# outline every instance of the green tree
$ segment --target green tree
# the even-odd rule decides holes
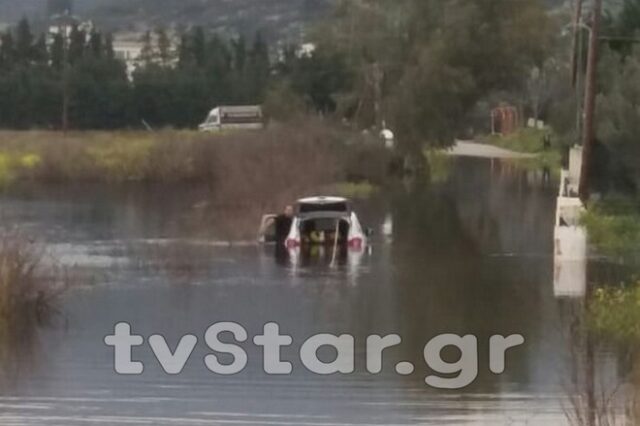
[[[134,73],[133,78],[133,94],[135,113],[138,118],[150,124],[155,127],[162,127],[170,124],[177,108],[175,100],[172,99],[175,85],[175,71],[151,64],[150,66],[138,68]]]
[[[104,50],[103,38],[101,33],[95,30],[93,30],[89,36],[88,49],[89,47],[89,53],[95,57],[99,58],[103,56]]]
[[[296,59],[290,79],[293,89],[303,97],[311,108],[322,114],[329,114],[335,112],[338,106],[338,99],[340,95],[351,87],[351,75],[345,63],[345,58],[343,54],[334,52],[328,49],[321,47],[309,55],[304,55]]]
[[[9,69],[15,65],[16,56],[16,52],[14,38],[11,32],[6,32],[1,36],[0,41],[0,68],[5,69]]]
[[[70,122],[73,128],[86,129],[111,129],[123,127],[131,123],[133,119],[132,103],[130,97],[130,87],[124,64],[119,61],[89,55],[75,63],[71,70],[70,83]]]
[[[303,99],[290,85],[289,81],[282,81],[274,83],[268,88],[263,105],[263,109],[265,116],[268,120],[273,120],[283,122],[292,121],[306,115],[308,107]]]
[[[63,68],[65,60],[65,43],[64,39],[62,35],[58,33],[54,35],[54,37],[50,49],[51,67],[55,70],[59,71]]]
[[[237,72],[242,72],[245,68],[247,61],[247,50],[245,37],[241,36],[231,42],[232,46],[234,62],[234,70]]]
[[[143,35],[141,39],[142,47],[139,58],[141,65],[145,67],[150,65],[153,63],[155,55],[154,51],[152,35],[150,31],[146,31]]]
[[[206,36],[204,30],[201,26],[196,26],[193,30],[191,37],[190,49],[191,51],[192,59],[196,67],[203,67],[205,63],[206,59]]]
[[[254,40],[249,56],[249,66],[245,73],[247,79],[246,86],[248,89],[248,97],[251,103],[260,103],[264,100],[265,93],[269,80],[271,68],[268,46],[260,33],[257,33]]]
[[[615,20],[615,26],[621,35],[631,37],[640,29],[640,0],[624,0],[622,9]]]
[[[180,35],[180,41],[178,47],[178,66],[183,67],[187,65],[190,62],[191,56],[189,49],[189,38],[188,34],[184,33]]]
[[[466,127],[465,118],[480,99],[497,90],[522,92],[533,66],[543,67],[556,31],[542,4],[536,0],[498,0],[492,1],[458,0],[446,2],[431,0],[362,0],[340,3],[332,20],[315,34],[320,51],[325,49],[343,54],[348,71],[354,76],[348,96],[344,96],[339,110],[359,127],[377,126],[383,119],[393,126],[403,149],[419,154],[424,144],[445,145],[452,143],[457,132]]]
[[[16,29],[16,40],[15,44],[16,48],[16,57],[17,61],[24,63],[30,62],[33,57],[33,35],[31,31],[30,25],[27,19],[23,17],[19,22]]]
[[[71,30],[69,35],[68,46],[68,61],[72,64],[76,63],[81,60],[84,56],[86,44],[86,35],[84,31],[80,29],[75,25]]]
[[[228,43],[218,36],[215,35],[207,41],[207,58],[205,70],[206,81],[207,87],[206,92],[210,105],[227,103],[233,99],[232,95],[234,91],[233,84],[233,76],[235,72],[232,68],[232,54]]]
[[[108,33],[105,37],[104,48],[104,55],[107,59],[112,60],[116,59],[115,58],[115,54],[113,41],[113,35]]]
[[[171,65],[173,58],[172,43],[169,37],[165,28],[161,27],[156,29],[157,45],[157,58],[160,64],[165,67]]]
[[[36,64],[41,65],[48,65],[49,61],[49,54],[46,41],[46,37],[42,33],[37,39],[33,47],[33,60]]]
[[[614,189],[624,189],[633,186],[640,187],[640,164],[638,160],[640,156],[640,145],[637,140],[637,136],[640,131],[640,89],[637,83],[640,78],[640,53],[639,49],[634,49],[626,56],[610,49],[603,52],[600,68],[600,87],[601,91],[598,97],[597,116],[598,139],[607,147],[611,158],[608,167],[608,173],[614,180]]]

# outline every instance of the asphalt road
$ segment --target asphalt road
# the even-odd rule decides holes
[[[447,155],[462,157],[490,158],[501,159],[507,159],[511,158],[515,159],[528,158],[535,158],[537,154],[531,154],[521,153],[501,148],[491,145],[477,143],[469,141],[457,141],[455,145],[446,151]]]

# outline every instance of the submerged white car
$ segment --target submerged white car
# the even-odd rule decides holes
[[[307,246],[346,246],[351,250],[364,250],[368,243],[368,232],[364,230],[349,200],[345,198],[328,196],[319,196],[298,200],[295,206],[295,211],[289,233],[283,243],[289,250]],[[267,215],[263,219],[259,237],[260,243],[272,242],[276,240],[271,226],[276,215]]]

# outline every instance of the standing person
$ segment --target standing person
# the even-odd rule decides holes
[[[274,218],[275,236],[275,255],[276,263],[283,266],[288,265],[289,257],[289,252],[285,246],[285,242],[291,230],[294,216],[294,209],[292,205],[287,205],[282,213]]]
[[[293,221],[294,213],[294,209],[292,205],[287,205],[284,210],[282,214],[278,215],[274,220],[275,224],[275,231],[276,243],[279,245],[284,244],[284,243],[290,232]]]

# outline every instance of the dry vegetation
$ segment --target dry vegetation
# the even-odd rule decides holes
[[[43,260],[43,254],[36,244],[20,235],[14,234],[5,234],[0,237],[0,325],[14,325],[20,323],[44,322],[51,312],[54,300],[65,290],[69,283],[66,273],[53,265],[47,265]]]
[[[261,200],[287,199],[315,188],[346,181],[380,184],[384,180],[388,163],[388,154],[381,146],[344,130],[327,125],[323,120],[308,119],[297,123],[271,126],[263,132],[239,132],[216,134],[171,131],[155,132],[84,132],[64,134],[53,132],[0,132],[0,182],[6,186],[27,181],[43,183],[80,183],[93,182],[115,184],[136,182],[205,184],[215,188],[215,203],[236,206],[261,204]]]
[[[181,188],[198,186],[209,188],[208,195],[191,214],[193,223],[208,229],[221,229],[225,235],[216,235],[222,239],[233,240],[253,238],[261,214],[278,211],[299,197],[329,192],[354,197],[373,193],[376,187],[382,185],[387,176],[390,155],[378,141],[328,124],[325,120],[307,118],[298,122],[272,125],[262,132],[236,132],[217,134],[172,131],[150,132],[81,132],[64,135],[56,132],[0,132],[0,184],[9,187],[31,182],[48,185],[87,183],[107,184],[115,186],[149,184],[165,186],[168,196]]]
[[[40,246],[19,234],[8,232],[0,235],[0,390],[7,386],[14,386],[21,374],[32,370],[38,366],[34,358],[39,351],[38,331],[40,327],[50,325],[57,315],[55,307],[56,300],[70,284],[69,275],[63,268],[56,266],[55,262],[48,262]]]

